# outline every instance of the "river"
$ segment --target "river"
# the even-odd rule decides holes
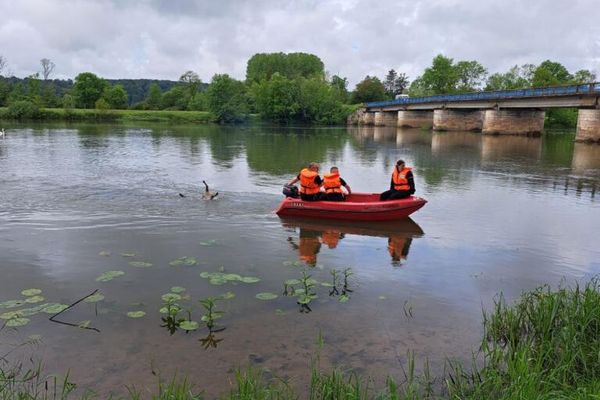
[[[382,385],[387,374],[400,379],[408,351],[414,351],[418,367],[427,359],[439,371],[446,357],[469,362],[481,339],[482,309],[489,309],[500,291],[510,300],[539,285],[584,282],[600,272],[599,226],[600,146],[574,143],[574,132],[548,133],[540,138],[484,136],[468,132],[435,133],[387,128],[228,127],[211,125],[174,127],[166,125],[125,126],[104,124],[44,125],[6,125],[7,137],[0,141],[0,302],[28,299],[20,291],[37,287],[45,299],[11,308],[0,308],[0,314],[52,302],[68,305],[97,289],[105,298],[97,303],[83,302],[61,314],[59,320],[99,331],[50,322],[46,312],[28,316],[28,325],[0,332],[0,347],[26,340],[31,335],[41,335],[41,341],[17,354],[43,360],[50,371],[66,372],[82,387],[92,387],[103,393],[124,394],[126,384],[154,388],[157,372],[167,379],[174,373],[187,376],[210,397],[225,391],[236,367],[255,365],[298,386],[308,383],[310,358],[316,354],[319,334],[325,343],[320,355],[323,367],[342,366],[375,377],[375,385]],[[379,192],[387,189],[394,163],[401,158],[414,170],[417,193],[429,202],[408,220],[386,224],[344,224],[324,221],[280,220],[273,211],[282,199],[281,188],[308,161],[320,162],[324,170],[335,164],[354,191]],[[207,339],[208,329],[170,334],[161,321],[162,296],[176,286],[185,288],[178,301],[198,323],[204,311],[198,300],[232,291],[234,298],[217,301],[217,309],[224,312],[217,325],[226,328]],[[294,296],[283,296],[285,280],[301,278],[303,271],[318,281],[309,312],[301,312]],[[341,275],[351,267],[346,296],[334,295],[319,282],[330,282],[332,269]],[[215,201],[202,201],[202,179],[220,194]],[[226,274],[261,279],[254,283],[220,279]],[[125,272],[111,281],[96,281],[106,271]],[[279,295],[275,300],[261,300],[254,297],[263,291]],[[130,311],[145,311],[143,318],[128,318]]]

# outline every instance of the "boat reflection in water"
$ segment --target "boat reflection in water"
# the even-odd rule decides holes
[[[409,218],[395,221],[381,222],[347,221],[338,221],[292,218],[282,218],[281,221],[284,227],[299,230],[299,238],[288,237],[288,241],[297,252],[300,261],[314,267],[317,262],[317,256],[323,245],[333,250],[337,247],[340,241],[348,235],[355,235],[387,238],[387,248],[393,264],[400,265],[407,259],[409,251],[413,238],[422,236],[424,232],[419,225]]]

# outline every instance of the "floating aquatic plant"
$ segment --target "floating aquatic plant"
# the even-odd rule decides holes
[[[37,296],[32,296],[25,299],[25,302],[30,304],[37,303],[44,301],[46,299],[42,296],[39,296],[35,295]]]
[[[205,246],[211,246],[217,243],[217,242],[214,238],[213,240],[205,241],[203,241],[199,242],[200,245]]]
[[[121,253],[121,255],[122,257],[131,258],[136,256],[136,253],[130,252],[123,252],[125,253]]]
[[[174,266],[184,265],[189,266],[193,266],[198,264],[198,262],[197,258],[184,256],[170,262],[169,265]]]
[[[30,289],[26,289],[21,291],[21,294],[24,296],[33,296],[38,295],[42,293],[42,290],[36,288],[32,288]]]
[[[161,296],[162,300],[166,302],[173,301],[177,301],[181,300],[181,295],[174,293],[166,293]]]
[[[111,255],[111,252],[109,251],[103,250],[98,253],[99,256],[103,256],[107,257]]]
[[[30,322],[30,319],[21,317],[17,317],[19,318],[14,318],[7,321],[6,324],[7,327],[20,327],[26,325]]]
[[[340,303],[344,303],[348,301],[350,299],[349,295],[344,293],[340,296],[339,301]]]
[[[84,301],[88,303],[95,303],[104,300],[105,296],[99,293],[96,293],[86,298]]]
[[[201,278],[209,279],[209,283],[216,285],[222,285],[229,282],[255,283],[260,281],[260,278],[247,276],[242,276],[238,274],[233,273],[215,272],[208,272],[204,271],[200,273]]]
[[[145,316],[147,314],[143,311],[130,311],[129,313],[128,311],[126,315],[131,318],[141,318]]]
[[[25,304],[25,301],[23,300],[9,300],[0,303],[0,308],[4,308],[9,309],[19,307]]]
[[[79,328],[86,329],[90,327],[91,321],[89,320],[82,320],[84,321],[80,321],[77,325]]]
[[[18,318],[21,314],[18,312],[20,311],[12,311],[1,314],[0,315],[0,319],[7,320]]]
[[[278,296],[277,294],[269,292],[263,292],[256,294],[255,298],[262,300],[272,300],[277,298]]]
[[[223,316],[224,312],[215,310],[216,302],[220,300],[219,298],[212,297],[208,297],[199,301],[204,308],[206,312],[201,318],[201,319],[206,325],[210,332],[223,330],[224,328],[218,330],[214,330],[215,321]]]
[[[152,267],[153,265],[152,263],[141,261],[132,261],[128,263],[131,264],[129,265],[139,268],[145,268]]]
[[[222,299],[226,300],[233,299],[235,296],[236,295],[232,292],[228,291],[220,296]]]
[[[198,322],[194,321],[187,320],[180,323],[180,328],[185,330],[188,331],[192,331],[198,329],[199,325]]]
[[[173,293],[178,294],[185,292],[186,289],[182,287],[178,286],[173,286],[170,291]]]
[[[68,308],[68,305],[57,303],[51,303],[39,311],[49,314],[56,314],[61,312]]]
[[[105,282],[110,281],[125,274],[125,272],[116,270],[118,271],[108,271],[96,278],[96,281],[101,282]]]

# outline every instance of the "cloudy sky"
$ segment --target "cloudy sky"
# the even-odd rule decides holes
[[[0,0],[0,53],[8,62],[7,71],[22,78],[39,70],[39,59],[49,57],[56,65],[55,78],[72,78],[79,72],[90,71],[107,78],[154,78],[176,80],[185,70],[195,70],[205,82],[215,73],[228,73],[239,79],[244,77],[247,58],[258,52],[309,52],[319,55],[330,73],[348,77],[352,85],[368,74],[382,77],[391,68],[407,73],[411,79],[420,74],[436,54],[442,53],[457,60],[478,60],[492,72],[503,71],[516,64],[535,63],[550,59],[563,63],[570,71],[585,68],[600,72],[600,0],[296,0]]]

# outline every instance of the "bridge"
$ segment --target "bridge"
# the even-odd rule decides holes
[[[471,93],[408,98],[367,103],[347,120],[349,124],[422,128],[431,128],[438,130],[480,131],[485,134],[500,134],[535,135],[540,134],[544,128],[545,110],[552,108],[578,108],[578,115],[576,141],[600,142],[600,82],[587,84]]]

